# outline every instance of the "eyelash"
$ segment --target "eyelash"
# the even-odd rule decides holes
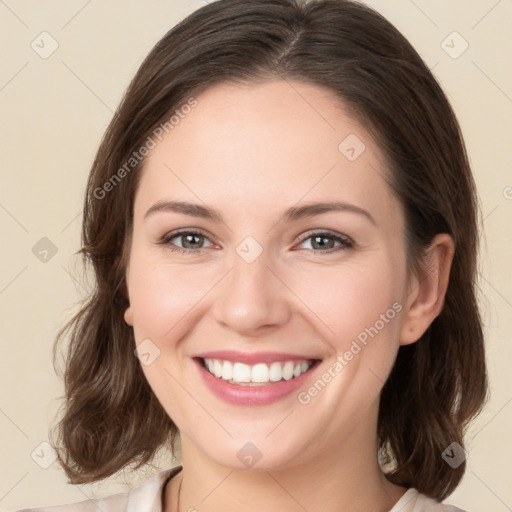
[[[327,231],[315,231],[307,233],[300,241],[299,244],[301,244],[307,240],[319,237],[330,238],[341,244],[339,246],[326,250],[322,250],[306,249],[316,253],[323,254],[330,254],[338,252],[342,250],[353,248],[354,242],[348,237],[337,234]],[[182,248],[170,242],[174,238],[185,235],[191,235],[200,236],[208,239],[207,235],[200,230],[196,230],[184,229],[186,230],[177,231],[166,234],[158,241],[159,244],[167,246],[172,252],[191,253],[198,253],[207,248],[198,248],[194,249],[188,248]]]

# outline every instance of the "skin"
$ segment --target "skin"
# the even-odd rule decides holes
[[[126,278],[130,304],[124,319],[133,327],[137,344],[148,338],[161,354],[143,370],[156,396],[180,430],[183,471],[169,482],[165,491],[165,512],[176,511],[177,487],[182,479],[179,510],[221,511],[389,511],[406,490],[387,481],[378,465],[376,428],[380,390],[390,372],[400,345],[417,341],[442,308],[454,246],[448,235],[438,235],[433,241],[423,266],[430,270],[417,276],[407,273],[403,211],[384,178],[388,173],[380,150],[363,127],[342,108],[343,104],[328,90],[309,84],[276,80],[257,85],[217,84],[196,96],[197,106],[152,150],[145,163],[135,200],[133,232]],[[372,326],[396,302],[402,309],[307,405],[299,403],[296,392],[272,405],[250,407],[228,404],[216,398],[204,384],[191,356],[211,349],[290,352],[322,359],[304,390],[329,369],[364,329]],[[346,210],[330,212],[289,222],[278,221],[287,207],[341,200],[364,210],[372,217]],[[189,201],[218,211],[223,223],[170,211],[145,214],[157,201]],[[181,228],[203,229],[206,238],[191,239],[200,252],[171,251],[172,244],[186,246],[187,239],[177,236],[165,245],[157,242],[166,235]],[[363,142],[366,150],[354,161],[349,161],[337,147],[351,133]],[[235,250],[248,235],[255,239],[263,251],[260,256],[249,264]],[[314,244],[314,239],[301,237],[326,230],[353,240],[353,247],[344,247],[330,237],[326,248]],[[247,442],[254,443],[263,457],[249,470],[236,456]]]

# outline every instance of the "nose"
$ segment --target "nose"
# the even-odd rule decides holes
[[[248,337],[256,337],[282,326],[288,322],[291,312],[291,292],[284,283],[284,279],[274,269],[269,266],[269,261],[263,254],[250,264],[236,254],[233,260],[233,267],[227,276],[219,284],[214,301],[213,309],[216,320],[224,327],[232,330],[241,335]]]

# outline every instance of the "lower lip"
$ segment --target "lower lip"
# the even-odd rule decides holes
[[[298,377],[269,384],[257,386],[249,386],[232,384],[222,378],[218,378],[211,374],[203,365],[202,360],[194,359],[199,369],[201,375],[205,383],[215,396],[226,402],[236,405],[247,406],[268,405],[283,399],[299,389],[311,375],[313,370],[321,361],[315,361],[306,373],[302,374]]]

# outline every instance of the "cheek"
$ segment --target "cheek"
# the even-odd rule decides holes
[[[179,338],[180,330],[184,329],[188,322],[201,308],[202,301],[218,280],[218,275],[210,269],[181,265],[172,265],[161,260],[155,262],[149,257],[139,256],[135,253],[131,265],[131,281],[129,281],[130,301],[133,314],[133,323],[136,341],[149,337],[159,345],[164,341]]]
[[[377,329],[394,341],[395,335],[398,331],[397,310],[402,308],[394,304],[400,300],[403,280],[400,263],[384,257],[376,261],[370,260],[364,264],[357,263],[344,265],[337,268],[325,268],[295,276],[292,286],[297,295],[317,318],[317,324],[323,324],[322,331],[337,353],[347,350],[353,340],[359,336],[364,339],[364,334],[376,325]]]

